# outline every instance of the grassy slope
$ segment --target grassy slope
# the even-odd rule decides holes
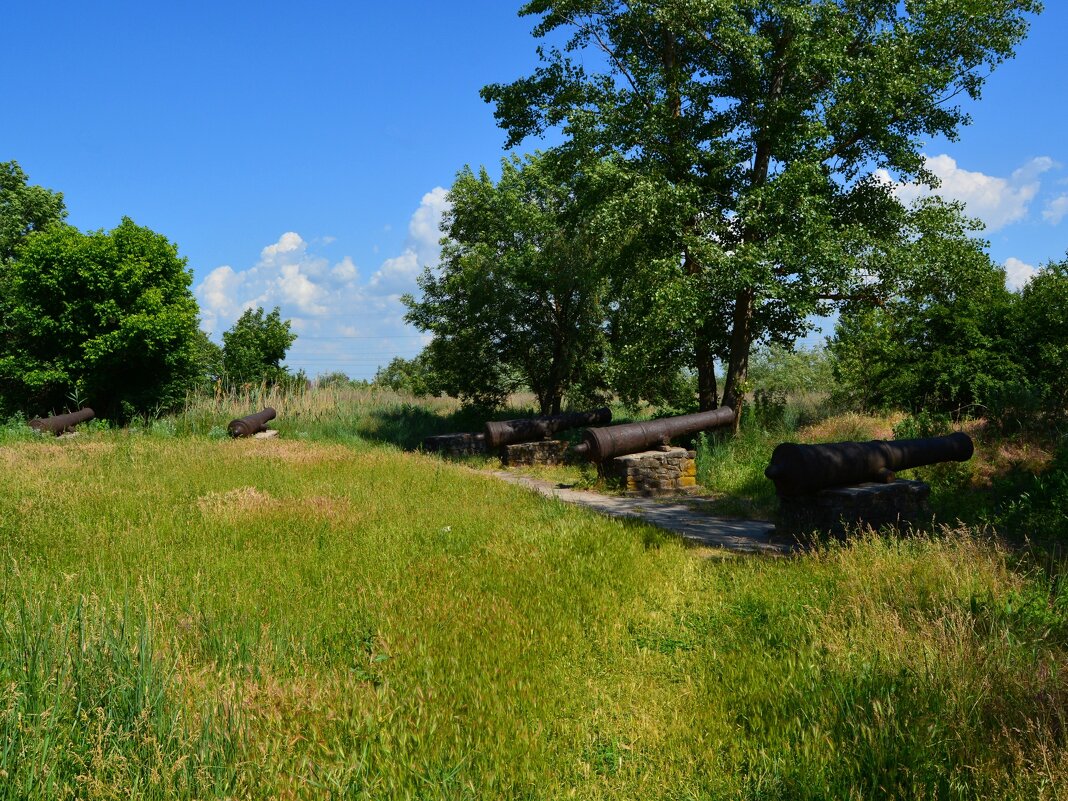
[[[85,435],[69,442],[13,442],[0,448],[0,731],[0,797],[324,797],[332,790],[354,798],[742,798],[1051,797],[1068,769],[1064,748],[1066,604],[1043,580],[1008,569],[1003,553],[965,537],[892,543],[869,540],[791,560],[707,559],[645,527],[600,519],[426,457],[364,446],[155,437],[114,432]]]

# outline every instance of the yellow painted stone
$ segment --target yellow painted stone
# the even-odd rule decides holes
[[[697,482],[695,477],[691,476],[684,476],[679,479],[679,487],[693,487],[697,486]]]

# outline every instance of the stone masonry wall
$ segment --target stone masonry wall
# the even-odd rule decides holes
[[[931,515],[927,501],[930,493],[930,487],[922,481],[898,480],[890,483],[866,483],[854,486],[834,488],[803,496],[781,497],[776,533],[805,539],[815,531],[841,538],[851,529],[866,527],[877,529],[889,526],[898,527],[920,527],[930,523]]]
[[[616,457],[601,465],[602,472],[607,478],[618,479],[623,485],[625,494],[651,497],[677,494],[694,490],[697,486],[695,452],[676,447],[661,449]]]
[[[427,452],[435,452],[447,457],[458,457],[476,455],[485,455],[487,450],[484,433],[456,433],[427,437],[422,441],[422,449]]]
[[[522,443],[504,446],[501,450],[501,456],[502,464],[507,467],[540,465],[547,466],[561,465],[565,463],[569,446],[569,442],[556,440],[544,440],[534,442]]]

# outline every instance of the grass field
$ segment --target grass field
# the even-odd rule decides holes
[[[582,798],[586,799],[1055,798],[1067,793],[1068,595],[1049,574],[962,530],[914,540],[865,539],[787,559],[727,557],[690,549],[648,527],[599,518],[500,484],[465,467],[367,442],[301,442],[299,432],[275,441],[233,442],[202,435],[175,436],[174,421],[146,432],[98,431],[60,442],[10,437],[0,448],[0,798]]]

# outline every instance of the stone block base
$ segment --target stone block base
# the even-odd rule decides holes
[[[512,467],[517,466],[552,466],[565,464],[569,443],[556,440],[543,440],[534,442],[516,444],[504,446],[501,450],[501,459],[504,466]]]
[[[663,496],[695,491],[697,487],[696,474],[695,452],[677,446],[616,457],[601,465],[601,472],[606,478],[618,480],[623,486],[625,494],[646,497]]]
[[[923,482],[908,480],[898,480],[887,484],[870,483],[824,490],[810,495],[793,497],[781,497],[776,533],[805,539],[815,531],[841,538],[848,530],[864,527],[879,529],[887,526],[900,527],[921,527],[930,521],[931,514],[927,503],[931,488]]]
[[[487,451],[484,433],[455,433],[428,437],[423,440],[422,449],[427,452],[438,453],[449,458],[478,455],[485,455]]]

